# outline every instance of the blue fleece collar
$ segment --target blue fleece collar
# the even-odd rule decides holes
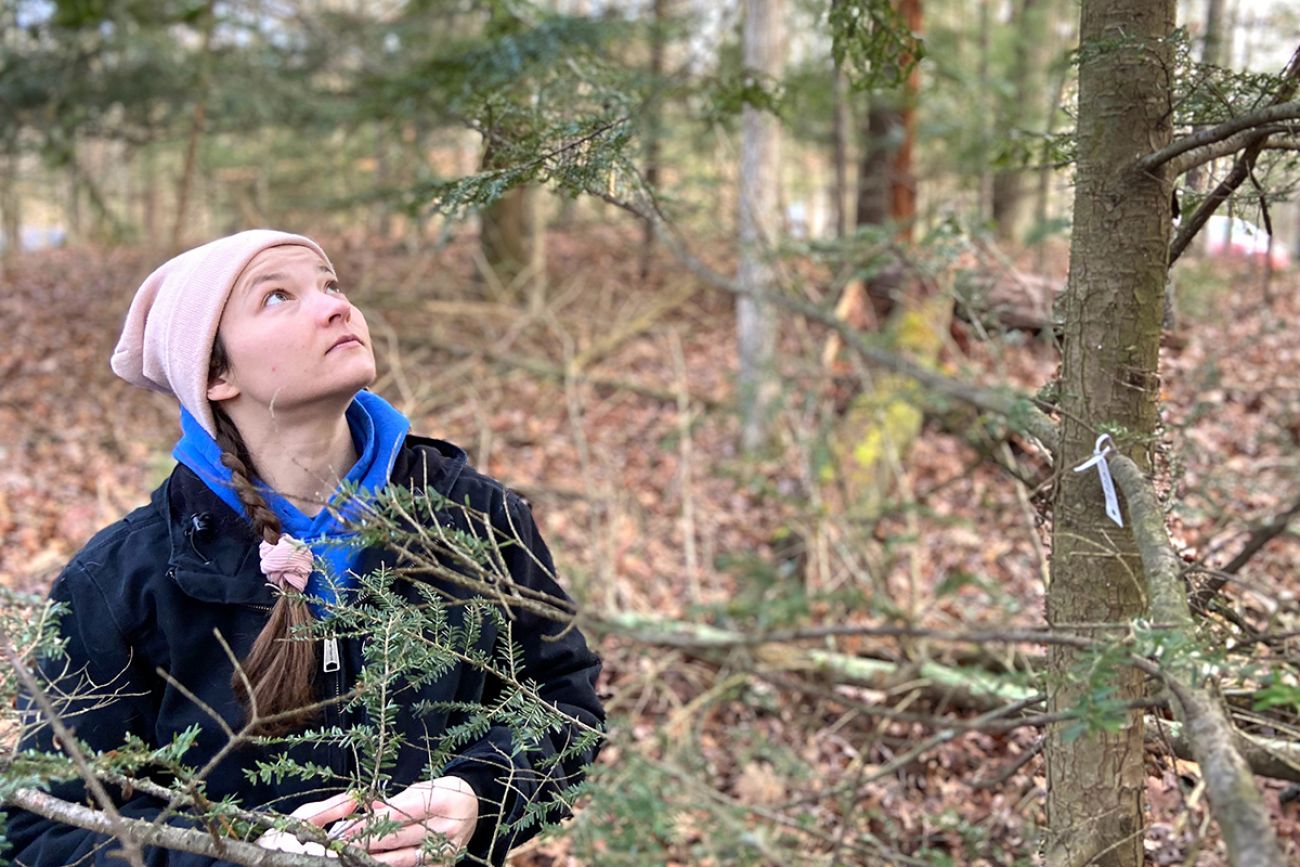
[[[337,600],[336,588],[349,589],[357,585],[357,577],[350,572],[360,555],[360,549],[347,543],[357,534],[348,531],[334,511],[341,511],[343,519],[356,517],[361,504],[348,501],[338,489],[331,495],[328,506],[314,516],[308,516],[282,496],[259,482],[258,486],[270,507],[280,519],[283,531],[309,544],[314,554],[325,563],[332,582],[319,570],[313,571],[306,591],[326,604]],[[359,458],[340,483],[355,486],[361,499],[388,484],[393,465],[410,429],[409,420],[383,398],[371,392],[361,390],[345,413]],[[215,440],[188,411],[181,408],[182,435],[172,452],[174,458],[188,467],[225,503],[247,520],[247,514],[234,489],[231,471],[220,463],[221,450]],[[321,615],[325,609],[314,605],[317,615]]]

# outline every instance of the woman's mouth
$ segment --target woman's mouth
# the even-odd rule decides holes
[[[327,354],[341,347],[358,346],[362,345],[359,339],[353,336],[348,336],[341,339],[332,346],[327,352]]]

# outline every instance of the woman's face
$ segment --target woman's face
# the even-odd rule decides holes
[[[210,381],[207,398],[231,408],[255,405],[271,411],[277,408],[289,411],[322,402],[347,404],[356,393],[376,379],[376,366],[366,321],[360,311],[347,300],[331,267],[310,248],[299,245],[284,245],[269,248],[252,259],[235,283],[222,314],[217,333],[229,362],[227,370]]]

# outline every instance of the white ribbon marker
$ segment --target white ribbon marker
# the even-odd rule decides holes
[[[1108,517],[1120,527],[1124,526],[1112,478],[1109,472],[1106,455],[1112,451],[1112,442],[1109,434],[1102,434],[1096,440],[1092,457],[1083,463],[1073,468],[1075,472],[1085,472],[1093,466],[1097,467],[1105,499],[1105,510]]]

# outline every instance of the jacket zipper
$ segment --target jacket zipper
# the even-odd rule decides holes
[[[324,639],[323,662],[323,672],[330,673],[339,671],[341,667],[340,661],[338,640],[336,636],[332,635]]]

